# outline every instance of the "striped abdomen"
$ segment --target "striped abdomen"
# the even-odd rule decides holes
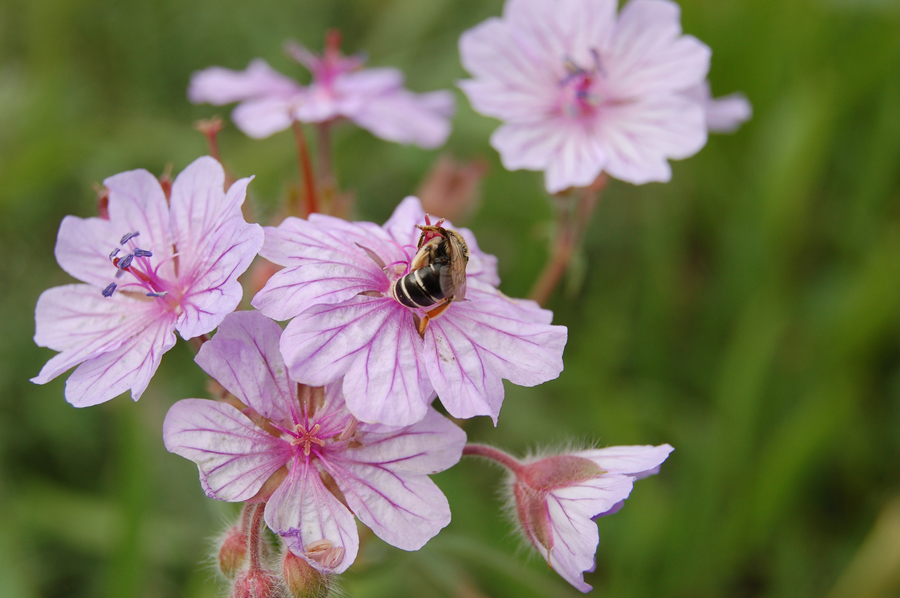
[[[445,295],[441,285],[442,271],[447,265],[433,263],[407,274],[395,282],[392,288],[393,295],[402,305],[412,308],[424,308],[435,304],[444,299]]]

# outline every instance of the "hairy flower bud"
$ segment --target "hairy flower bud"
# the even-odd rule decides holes
[[[219,548],[218,561],[219,570],[227,579],[234,579],[244,566],[247,558],[247,539],[245,534],[241,531],[240,526],[233,526],[226,532]]]
[[[285,584],[289,595],[293,598],[326,598],[330,591],[329,575],[321,572],[310,565],[303,559],[295,555],[289,550],[285,548],[282,561],[282,571]]]
[[[241,573],[235,581],[230,594],[230,598],[281,598],[283,595],[279,588],[279,583],[274,574],[270,571],[262,569],[251,570]]]

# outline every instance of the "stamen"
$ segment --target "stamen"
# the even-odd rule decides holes
[[[152,252],[147,250],[139,249],[134,249],[136,250],[132,253],[136,257],[152,257]]]
[[[350,438],[354,435],[356,431],[358,426],[358,422],[355,417],[351,417],[351,418],[339,436],[337,441],[344,441]]]
[[[332,569],[336,568],[344,559],[345,551],[344,547],[340,546],[336,546],[327,550],[321,562],[322,565],[327,568]]]
[[[321,539],[308,544],[305,548],[306,556],[307,556],[316,560],[316,556],[322,555],[327,551],[332,548],[333,544],[329,539]]]
[[[102,291],[102,295],[107,298],[111,297],[117,287],[117,283],[111,283]]]
[[[158,298],[162,298],[167,295],[167,291],[163,291],[159,292],[154,292],[146,293],[147,298],[148,297]]]
[[[109,259],[112,260],[120,253],[120,248],[116,248],[111,251],[109,255]]]
[[[131,232],[125,234],[120,240],[120,245],[124,245],[126,243],[130,240],[140,235],[140,234],[141,233],[139,231]]]
[[[119,271],[123,271],[127,269],[131,264],[134,258],[134,254],[129,254],[120,259],[117,265]]]

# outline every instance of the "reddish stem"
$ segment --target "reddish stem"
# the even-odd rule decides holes
[[[529,297],[542,306],[546,304],[568,267],[572,254],[581,242],[593,211],[597,204],[601,193],[607,182],[606,176],[602,175],[591,186],[581,189],[578,197],[573,200],[578,203],[573,206],[571,197],[557,196],[557,235],[551,256],[534,285]]]
[[[305,134],[302,125],[299,121],[293,121],[292,126],[298,153],[298,161],[300,172],[304,182],[308,213],[314,213],[319,211],[316,187],[316,182]],[[302,209],[298,211],[302,214]]]
[[[263,519],[266,503],[262,502],[245,506],[245,513],[251,511],[249,527],[246,529],[248,542],[249,566],[250,571],[262,571],[262,529]]]
[[[503,451],[487,445],[469,443],[464,446],[463,455],[476,456],[486,458],[495,462],[510,470],[512,473],[517,474],[521,471],[522,465],[513,457]]]

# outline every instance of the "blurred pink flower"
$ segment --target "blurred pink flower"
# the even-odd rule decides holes
[[[679,6],[667,0],[631,0],[616,16],[616,0],[507,0],[502,18],[492,18],[461,35],[460,48],[463,65],[475,77],[459,84],[477,111],[506,121],[490,138],[508,169],[544,170],[546,187],[552,193],[591,184],[603,171],[616,178],[636,184],[671,179],[671,168],[666,160],[690,157],[706,144],[705,106],[682,93],[706,80],[711,50],[692,36],[681,35]]]
[[[109,191],[108,219],[67,216],[60,225],[55,254],[61,268],[84,283],[51,288],[41,295],[36,306],[36,344],[59,351],[32,381],[42,385],[81,363],[66,383],[66,400],[78,407],[100,404],[131,388],[134,401],[144,392],[162,357],[175,343],[175,329],[185,340],[210,332],[239,304],[243,291],[237,279],[248,267],[264,241],[261,226],[246,223],[240,210],[250,178],[241,179],[223,193],[224,171],[217,161],[205,156],[190,164],[177,178],[172,186],[170,204],[158,180],[147,171],[137,170],[118,174],[103,181]]]
[[[361,69],[365,59],[359,56],[342,56],[339,49],[340,36],[332,31],[322,56],[315,55],[301,45],[291,44],[287,47],[290,55],[307,67],[313,76],[308,88],[274,71],[263,60],[254,60],[244,72],[212,67],[194,74],[187,93],[191,102],[220,105],[240,101],[232,116],[237,127],[251,137],[262,138],[290,127],[293,121],[320,123],[345,117],[384,140],[430,148],[442,146],[450,132],[449,117],[454,113],[454,98],[447,90],[417,95],[405,89],[403,75],[398,69],[386,68]]]
[[[592,588],[583,581],[583,571],[593,571],[599,538],[598,529],[591,519],[617,511],[630,493],[636,479],[656,473],[673,448],[666,444],[658,446],[626,446],[589,450],[535,459],[512,470],[511,487],[517,520],[526,538],[561,576],[583,593]]]
[[[430,408],[423,420],[409,427],[395,428],[359,423],[345,407],[339,384],[313,389],[297,384],[288,374],[279,350],[280,326],[257,312],[236,312],[225,319],[214,338],[203,345],[195,361],[246,406],[241,410],[227,403],[198,399],[179,400],[167,413],[162,434],[168,450],[197,463],[202,485],[208,497],[231,502],[267,500],[264,517],[268,526],[282,537],[291,551],[321,571],[339,573],[347,569],[357,556],[359,541],[354,514],[386,542],[405,550],[417,550],[451,521],[447,498],[426,475],[442,471],[458,462],[466,439],[464,431]]]
[[[415,226],[425,223],[425,213],[416,197],[406,198],[383,227],[367,222],[352,223],[315,213],[307,220],[289,218],[276,228],[266,228],[266,240],[261,256],[286,267],[274,275],[251,303],[269,317],[289,321],[280,345],[294,380],[319,387],[343,379],[343,391],[349,410],[361,421],[405,426],[425,418],[436,391],[448,413],[460,419],[489,414],[496,423],[504,395],[502,377],[518,385],[533,386],[557,377],[563,368],[562,353],[568,335],[565,327],[549,325],[553,314],[530,301],[510,299],[497,290],[496,258],[483,253],[469,230],[459,229],[469,247],[465,300],[452,302],[440,318],[431,320],[420,337],[416,321],[428,310],[405,307],[390,293],[394,282],[407,273],[421,232]]]

